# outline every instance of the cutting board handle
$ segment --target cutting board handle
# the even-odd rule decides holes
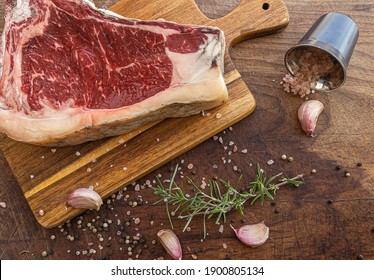
[[[265,33],[270,33],[287,25],[289,21],[288,11],[282,0],[262,0],[264,1],[241,0],[238,6],[228,14],[218,19],[210,19],[210,24],[218,27],[225,31],[227,44],[229,47],[250,37],[256,36],[260,36]],[[250,18],[252,14],[260,15],[262,16],[257,16],[255,21]]]

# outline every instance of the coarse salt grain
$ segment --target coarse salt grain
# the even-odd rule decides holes
[[[118,143],[120,144],[124,144],[125,142],[126,141],[122,138],[120,139],[119,139]]]
[[[220,136],[218,140],[219,142],[219,143],[223,144],[223,138],[221,137]]]
[[[196,260],[198,258],[197,255],[193,254],[191,254],[192,259]]]
[[[224,225],[222,223],[219,228],[219,232],[222,233],[223,233],[224,229]]]
[[[39,209],[39,215],[42,216],[46,213],[43,212],[45,211],[41,209],[40,211]]]
[[[191,170],[191,168],[192,170],[194,166],[191,162],[190,164],[188,164],[187,168]]]
[[[296,70],[293,76],[287,73],[283,79],[283,83],[284,91],[296,95],[298,95],[302,98],[309,94],[315,92],[311,89],[311,85],[315,85],[316,89],[322,89],[324,84],[319,84],[318,81],[320,79],[334,67],[334,63],[332,57],[327,53],[318,49],[311,51],[307,51],[303,50],[298,56],[300,57],[299,62],[299,66]]]
[[[55,149],[51,149],[51,152],[54,153],[58,150]]]
[[[5,202],[0,202],[0,207],[5,208],[7,207],[5,206],[7,206]]]
[[[81,154],[78,150],[75,154],[78,158]]]
[[[91,172],[93,170],[91,168],[87,168],[87,172]]]
[[[216,119],[218,119],[222,118],[222,114],[221,113],[217,113],[216,115]]]
[[[126,171],[129,169],[127,167],[123,167],[123,170]]]
[[[241,152],[245,154],[249,152],[248,151],[247,149],[243,149]]]
[[[30,179],[33,179],[35,176],[34,175],[30,175]]]
[[[213,140],[216,141],[217,141],[219,137],[217,136],[213,136]]]
[[[274,164],[274,160],[269,160],[268,159],[267,164],[270,165]]]
[[[135,218],[134,222],[137,226],[140,222],[140,218]]]
[[[224,243],[222,244],[224,249],[227,249],[227,247],[226,243]]]

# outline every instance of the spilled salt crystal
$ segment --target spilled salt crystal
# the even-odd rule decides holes
[[[222,223],[219,228],[219,232],[222,233],[223,233],[224,229],[224,225]]]

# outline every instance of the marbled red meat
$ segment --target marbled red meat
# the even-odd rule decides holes
[[[211,108],[223,102],[227,97],[227,92],[222,76],[224,45],[223,32],[217,28],[191,25],[182,25],[165,21],[145,21],[125,18],[111,12],[96,8],[89,0],[6,0],[6,18],[2,46],[2,64],[0,86],[0,130],[16,140],[39,144],[69,145],[97,139],[126,132],[154,119],[195,114],[200,110]],[[185,108],[175,112],[176,103]]]

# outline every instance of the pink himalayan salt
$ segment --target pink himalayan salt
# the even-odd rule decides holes
[[[311,93],[314,93],[314,91],[311,87],[312,84],[314,84],[326,73],[334,66],[334,62],[329,54],[319,49],[316,49],[312,51],[303,51],[300,57],[299,62],[300,67],[296,72],[294,76],[290,74],[286,74],[283,80],[284,91],[297,95],[303,98]]]

